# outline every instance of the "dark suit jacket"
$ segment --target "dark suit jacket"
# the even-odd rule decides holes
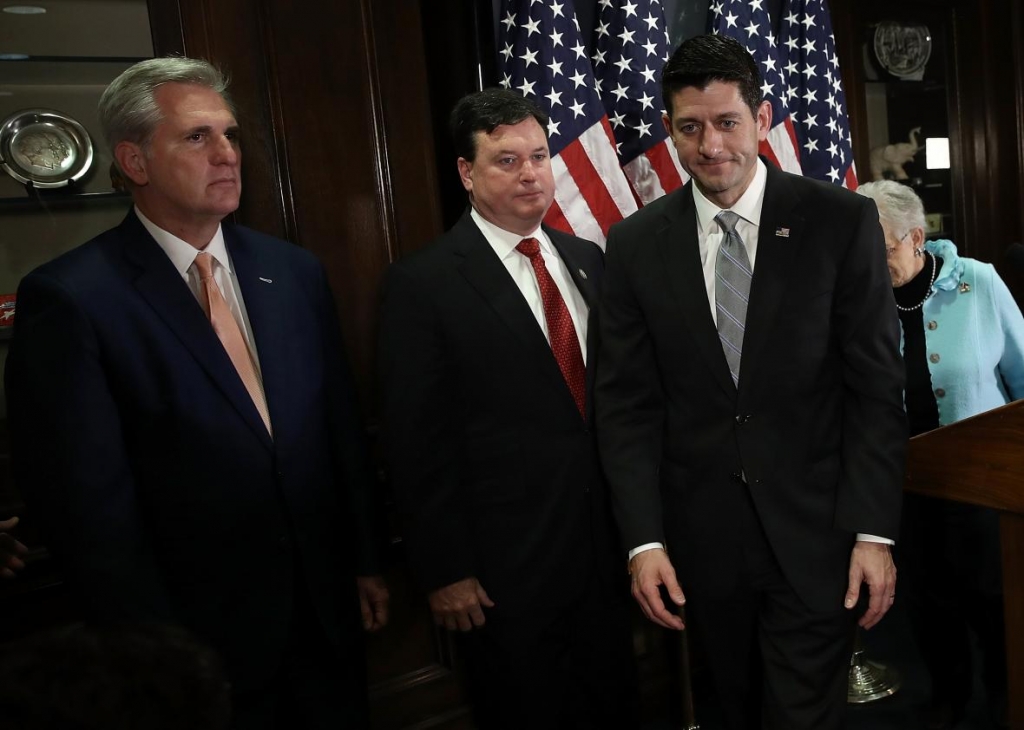
[[[223,228],[256,343],[275,438],[271,440],[247,392],[193,294],[133,212],[120,225],[29,274],[18,289],[18,317],[5,373],[16,482],[47,528],[49,542],[94,618],[180,622],[223,652],[235,689],[251,688],[269,680],[285,650],[296,580],[305,586],[328,636],[338,643],[351,642],[356,625],[354,575],[373,572],[369,509],[370,473],[333,302],[322,268],[310,254],[286,242],[226,223]]]
[[[874,202],[833,186],[780,172],[769,164],[743,347],[739,388],[734,387],[711,314],[701,267],[691,184],[655,202],[610,230],[600,321],[602,343],[596,393],[599,444],[627,548],[665,540],[684,587],[723,595],[737,585],[741,542],[733,521],[747,490],[786,579],[809,606],[833,611],[842,603],[850,551],[857,532],[896,538],[907,430],[901,403],[903,378],[898,322],[885,261],[884,244]]]
[[[516,616],[571,600],[594,573],[595,564],[612,571],[611,528],[590,420],[583,421],[540,327],[514,281],[467,212],[455,227],[427,248],[392,265],[387,275],[382,311],[379,360],[390,476],[404,521],[406,542],[413,571],[426,591],[475,575],[499,609]],[[594,308],[603,264],[597,245],[545,228],[588,304]],[[596,328],[591,321],[588,339],[589,362],[596,352]]]

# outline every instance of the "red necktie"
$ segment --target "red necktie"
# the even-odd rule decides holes
[[[540,290],[552,350],[558,365],[578,407],[581,416],[585,417],[586,374],[581,349],[572,318],[558,288],[547,269],[537,240],[533,238],[525,238],[516,247],[517,251],[530,259]]]

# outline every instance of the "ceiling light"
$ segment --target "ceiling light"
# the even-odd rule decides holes
[[[10,5],[2,8],[2,11],[6,13],[21,15],[31,15],[44,14],[48,11],[44,7],[21,5]]]
[[[25,60],[29,58],[28,54],[12,53],[0,53],[0,60],[6,61],[13,60]]]

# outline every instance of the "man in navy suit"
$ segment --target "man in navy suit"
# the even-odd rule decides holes
[[[405,540],[414,574],[426,591],[437,624],[458,631],[469,664],[470,694],[480,728],[626,728],[634,726],[632,657],[622,560],[618,554],[592,427],[591,386],[596,329],[592,320],[604,262],[597,245],[541,225],[555,194],[544,113],[522,96],[503,89],[488,89],[461,99],[450,118],[461,180],[472,206],[452,229],[422,251],[394,263],[386,280],[381,322],[380,364],[385,400],[385,439],[396,500],[405,518]]]
[[[319,262],[297,246],[221,221],[238,207],[241,185],[239,131],[221,74],[206,62],[169,57],[137,63],[112,82],[99,103],[104,133],[133,196],[134,208],[119,226],[30,273],[18,288],[19,315],[7,364],[6,385],[16,481],[47,529],[49,540],[89,618],[172,623],[187,627],[222,653],[231,679],[237,728],[366,727],[366,691],[359,623],[372,630],[387,622],[387,593],[372,550],[371,477],[332,295]]]

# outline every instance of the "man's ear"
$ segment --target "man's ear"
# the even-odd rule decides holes
[[[765,140],[771,128],[772,114],[772,110],[771,103],[767,100],[762,102],[758,109],[756,120],[758,132],[758,139],[761,141]]]
[[[137,186],[144,186],[148,181],[148,174],[145,156],[140,146],[133,142],[122,141],[115,146],[114,156],[123,174]]]
[[[473,162],[469,161],[462,157],[457,159],[457,166],[460,178],[464,188],[467,192],[472,193],[473,182],[472,181],[471,174],[473,166]]]

